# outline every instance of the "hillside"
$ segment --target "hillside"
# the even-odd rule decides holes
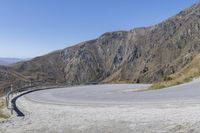
[[[192,80],[195,78],[198,78],[200,75],[200,54],[196,55],[198,56],[195,56],[191,63],[187,64],[187,65],[177,72],[168,76],[164,77],[163,81],[159,82],[160,83],[156,83],[150,88],[156,89],[165,88],[163,87],[168,87],[180,84],[191,81]]]
[[[88,41],[86,41],[68,48],[56,51],[40,57],[13,65],[12,69],[16,72],[21,74],[28,79],[42,83],[51,83],[74,84],[82,84],[90,82],[123,82],[146,83],[154,83],[160,81],[167,76],[175,73],[191,62],[193,58],[200,52],[200,4],[196,4],[163,22],[159,24],[148,27],[138,28],[128,31],[107,32],[96,39]],[[7,82],[7,80],[1,78],[0,82]]]
[[[12,84],[16,86],[14,87],[17,88],[19,86],[21,86],[29,83],[30,81],[30,80],[19,73],[13,70],[12,68],[4,66],[0,66],[0,96],[4,91],[8,91],[10,89],[10,85]]]

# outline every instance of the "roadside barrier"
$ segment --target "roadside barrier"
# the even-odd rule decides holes
[[[17,94],[21,92],[28,91],[32,89],[34,89],[32,88],[36,86],[27,86],[17,89],[13,89],[12,85],[11,84],[11,88],[9,92],[7,93],[6,98],[6,105],[7,109],[11,110],[11,114],[13,114],[13,106],[14,106],[12,102],[11,101],[12,97]]]
[[[11,116],[12,115],[15,108],[18,110],[16,107],[16,105],[13,105],[16,103],[12,102],[13,99],[17,97],[23,93],[36,91],[48,89],[61,88],[66,87],[68,86],[57,86],[59,85],[53,86],[39,86],[41,87],[37,86],[27,86],[17,89],[13,89],[12,85],[11,84],[11,88],[9,92],[7,93],[6,98],[6,104],[7,110],[8,108],[11,112]],[[16,113],[16,110],[15,111]]]
[[[59,85],[51,84],[53,85],[39,86],[30,84],[28,85],[27,85],[23,87],[17,89],[15,88],[11,85],[10,87],[10,91],[7,92],[6,97],[6,104],[7,110],[8,108],[11,112],[12,115],[13,113],[13,111],[18,112],[20,112],[16,105],[16,102],[15,104],[16,99],[22,95],[36,91],[48,89],[62,88],[71,86],[73,85],[67,85],[65,84]],[[91,85],[100,84],[96,82],[89,82],[85,84],[81,84],[84,85]],[[18,116],[20,116],[19,113]],[[101,84],[103,84],[102,82]]]

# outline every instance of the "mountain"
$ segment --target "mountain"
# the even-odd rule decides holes
[[[13,58],[1,58],[0,56],[0,65],[10,65],[24,60],[25,59]]]
[[[31,60],[14,64],[10,69],[16,73],[22,75],[25,79],[33,81],[39,84],[49,83],[53,84],[57,83],[68,84],[83,84],[91,82],[123,82],[146,83],[152,83],[160,81],[167,76],[175,73],[185,66],[190,63],[195,56],[200,53],[200,4],[195,4],[195,5],[160,23],[152,26],[133,29],[129,31],[123,31],[109,32],[105,33],[96,39],[83,42],[79,44],[38,57]],[[7,82],[7,80],[0,78],[0,82]]]

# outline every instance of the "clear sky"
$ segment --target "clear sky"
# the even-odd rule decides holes
[[[51,51],[64,48],[86,40],[93,39],[105,32],[109,31],[124,30],[129,30],[134,28],[152,25],[160,22],[176,14],[180,11],[190,6],[199,1],[200,0],[0,0],[0,57],[12,57],[29,58],[45,54]]]

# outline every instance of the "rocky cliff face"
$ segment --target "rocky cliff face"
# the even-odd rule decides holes
[[[102,35],[98,38],[93,40],[87,41],[65,49],[56,51],[41,57],[38,57],[32,60],[16,64],[12,66],[13,70],[21,74],[28,79],[40,82],[54,82],[72,84],[78,84],[90,82],[118,82],[123,81],[127,82],[148,83],[156,82],[168,75],[174,73],[190,62],[191,62],[192,58],[200,52],[200,4],[197,4],[187,9],[159,24],[152,26],[143,28],[139,28],[128,31],[109,32]]]

